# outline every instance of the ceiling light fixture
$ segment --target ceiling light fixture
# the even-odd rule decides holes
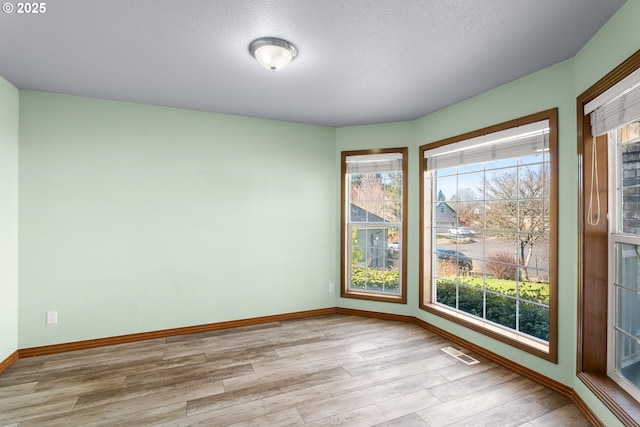
[[[262,66],[272,71],[281,69],[288,65],[298,54],[296,47],[288,41],[282,39],[270,37],[265,37],[254,40],[250,45],[249,49],[251,53]]]

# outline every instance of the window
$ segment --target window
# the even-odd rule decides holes
[[[557,212],[556,205],[557,110],[553,109],[506,123],[420,147],[422,183],[421,184],[421,308],[506,342],[549,360],[556,361]]]
[[[406,303],[406,262],[405,258],[406,248],[405,240],[406,230],[406,148],[398,149],[373,150],[342,152],[342,158],[341,285],[341,296],[402,303]]]
[[[609,133],[608,138],[611,178],[612,197],[610,203],[609,269],[610,283],[609,296],[608,373],[610,377],[637,400],[640,400],[640,220],[638,212],[640,202],[640,121],[617,129]]]
[[[579,266],[578,345],[577,376],[626,425],[638,425],[640,421],[640,380],[639,376],[640,348],[639,255],[640,245],[638,177],[640,140],[638,119],[640,114],[640,50],[578,97],[578,156],[581,168],[580,175],[579,233],[578,258]]]

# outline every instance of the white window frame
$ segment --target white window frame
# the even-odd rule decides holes
[[[622,188],[620,184],[622,179],[622,161],[619,149],[620,128],[607,133],[607,146],[609,162],[609,188],[613,190],[609,192],[609,208],[607,217],[609,221],[608,252],[608,307],[607,312],[608,316],[607,333],[607,375],[635,399],[640,402],[640,387],[632,383],[617,370],[618,349],[616,335],[616,321],[618,314],[617,308],[619,307],[617,289],[622,286],[617,286],[617,277],[619,257],[615,247],[619,244],[625,244],[640,245],[640,235],[626,233],[622,232],[622,198],[621,194]],[[636,356],[640,363],[640,354]],[[631,143],[638,140],[627,141]],[[634,337],[638,341],[638,337]]]

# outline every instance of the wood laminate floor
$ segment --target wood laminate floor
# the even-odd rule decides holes
[[[0,426],[78,426],[92,425],[127,426],[147,425],[170,426],[308,426],[344,425],[351,426],[585,426],[590,425],[567,398],[471,353],[481,363],[468,365],[443,352],[444,347],[458,347],[414,324],[345,315],[331,315],[152,340],[46,356],[21,359],[0,375]]]

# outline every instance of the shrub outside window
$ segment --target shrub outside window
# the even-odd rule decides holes
[[[421,308],[506,342],[549,360],[556,361],[556,272],[557,268],[556,135],[557,111],[555,109],[421,147],[422,200],[421,207]]]
[[[406,218],[405,206],[406,194],[406,148],[342,152],[342,207],[341,296],[384,301],[406,303],[405,246],[404,242]]]

